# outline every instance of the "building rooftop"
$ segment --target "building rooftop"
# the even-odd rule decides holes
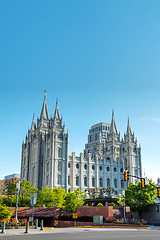
[[[20,177],[20,174],[16,173],[14,174],[12,174],[5,176],[5,180],[7,179],[14,178],[18,177],[16,178]]]
[[[96,124],[91,126],[91,128],[92,128],[99,126],[103,125],[107,126],[112,124],[108,123],[100,122],[102,123],[98,123]]]

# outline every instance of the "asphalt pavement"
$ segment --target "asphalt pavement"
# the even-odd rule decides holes
[[[125,228],[127,229],[117,228],[56,228],[54,229],[47,229],[43,231],[40,230],[30,229],[30,233],[26,234],[24,233],[24,229],[6,230],[6,234],[0,234],[0,240],[43,240],[54,240],[52,239],[61,240],[72,240],[70,239],[77,240],[110,240],[152,240],[152,239],[156,240],[160,240],[160,228],[150,229],[133,229]]]

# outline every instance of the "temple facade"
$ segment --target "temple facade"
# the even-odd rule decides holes
[[[35,122],[35,116],[33,116],[31,127],[26,136],[25,140],[22,144],[21,171],[21,181],[27,180],[40,189],[47,187],[53,188],[61,186],[67,191],[73,191],[74,189],[78,189],[85,191],[92,188],[103,189],[109,187],[113,188],[116,194],[120,194],[124,187],[127,188],[126,182],[124,182],[123,170],[128,170],[131,175],[139,177],[142,177],[141,154],[141,148],[138,144],[133,132],[132,131],[128,119],[127,129],[123,138],[120,137],[120,133],[118,133],[115,121],[114,112],[112,112],[112,118],[111,123],[100,123],[91,127],[88,137],[88,142],[85,146],[84,153],[80,153],[79,157],[75,155],[74,151],[70,157],[68,153],[69,137],[69,133],[65,131],[65,126],[63,119],[60,115],[57,100],[53,119],[49,116],[46,99],[46,92],[41,112],[40,118],[37,118],[37,122]],[[135,177],[130,177],[128,183],[132,182],[136,184],[137,180]]]

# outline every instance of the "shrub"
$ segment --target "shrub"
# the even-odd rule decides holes
[[[13,211],[9,211],[9,208],[3,205],[0,205],[0,219],[10,219],[13,213]]]
[[[114,223],[118,220],[117,219],[113,217],[114,218],[105,218],[105,222],[108,223]]]
[[[98,203],[97,206],[98,207],[102,207],[105,206],[101,203]]]

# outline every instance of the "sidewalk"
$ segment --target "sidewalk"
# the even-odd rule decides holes
[[[142,228],[130,228],[108,227],[101,227],[103,226],[97,227],[88,227],[84,226],[86,227],[79,227],[61,228],[44,228],[44,230],[36,229],[29,229],[29,233],[24,233],[25,231],[25,229],[6,229],[6,234],[1,234],[0,232],[0,239],[2,239],[4,235],[22,235],[39,234],[49,234],[66,233],[71,233],[89,231],[125,231],[139,231],[143,229],[144,230],[160,230],[160,227]]]

